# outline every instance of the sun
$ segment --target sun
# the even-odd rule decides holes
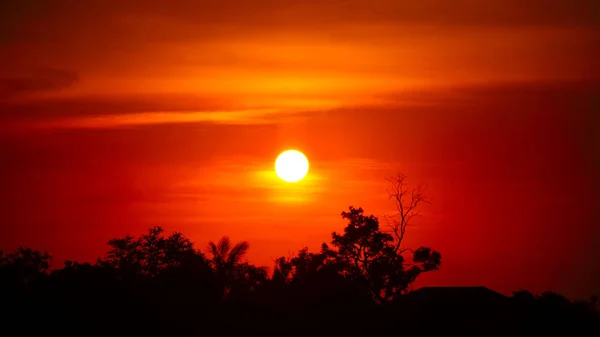
[[[309,168],[309,163],[307,158],[302,152],[295,150],[286,150],[280,154],[277,158],[275,162],[275,170],[278,176],[283,180],[287,182],[297,182],[304,178],[308,172]]]

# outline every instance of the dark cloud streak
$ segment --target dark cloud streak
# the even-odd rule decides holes
[[[3,103],[0,120],[17,122],[50,121],[56,118],[86,116],[92,117],[97,116],[126,115],[140,113],[165,112],[188,112],[231,111],[249,109],[270,109],[277,108],[266,103],[250,105],[208,95],[196,94],[124,94],[49,98],[7,103]],[[422,106],[426,108],[446,105],[453,108],[468,109],[471,105],[485,103],[506,104],[508,108],[516,102],[520,104],[536,104],[543,106],[566,104],[571,105],[575,102],[579,108],[585,109],[600,104],[597,99],[600,88],[600,79],[591,78],[583,81],[542,81],[491,83],[487,85],[465,86],[448,89],[415,90],[383,94],[373,96],[382,103],[376,105],[378,109],[395,110]],[[64,88],[76,81],[76,75],[67,71],[47,70],[44,76],[15,79],[0,79],[0,88],[4,85],[5,89],[0,92],[19,94]],[[371,109],[369,105],[363,105],[350,102],[334,108],[313,108],[293,109],[288,114],[308,116],[330,110],[346,111]],[[299,99],[339,99],[339,97],[323,94],[306,94],[295,97]],[[272,100],[273,96],[264,96],[264,103]],[[281,115],[286,115],[286,108],[281,108]],[[497,97],[503,97],[504,101],[499,101]]]
[[[7,98],[41,92],[58,90],[68,88],[75,84],[80,79],[77,73],[68,70],[44,68],[35,70],[27,74],[19,76],[10,76],[4,77],[0,75],[0,99]]]

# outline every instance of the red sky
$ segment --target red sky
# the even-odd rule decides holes
[[[0,248],[11,249],[21,244],[50,251],[58,264],[66,258],[92,261],[104,253],[108,239],[128,233],[136,235],[157,223],[190,236],[201,247],[223,235],[251,242],[250,261],[270,266],[273,258],[294,252],[306,245],[315,250],[344,224],[338,215],[350,205],[363,206],[368,213],[389,214],[393,208],[386,195],[386,177],[403,171],[413,184],[426,184],[431,201],[408,240],[414,245],[430,245],[443,253],[443,270],[423,277],[421,284],[456,285],[485,285],[504,292],[525,288],[533,291],[554,290],[576,298],[600,292],[600,265],[598,199],[600,101],[600,8],[596,1],[451,1],[218,1],[27,1],[7,0],[0,5]],[[272,171],[277,153],[291,147],[304,151],[312,164],[308,178],[293,186],[279,181]]]

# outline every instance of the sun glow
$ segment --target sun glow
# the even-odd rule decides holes
[[[283,180],[287,182],[297,182],[301,180],[305,177],[308,172],[309,168],[309,163],[307,158],[302,152],[295,150],[288,150],[281,153],[277,158],[275,162],[275,170],[278,176]]]

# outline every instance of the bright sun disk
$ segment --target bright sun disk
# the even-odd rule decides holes
[[[309,168],[309,163],[307,158],[302,152],[295,150],[288,150],[281,153],[277,158],[275,162],[275,170],[278,176],[283,180],[287,182],[295,182],[299,181],[305,177],[308,172]]]

